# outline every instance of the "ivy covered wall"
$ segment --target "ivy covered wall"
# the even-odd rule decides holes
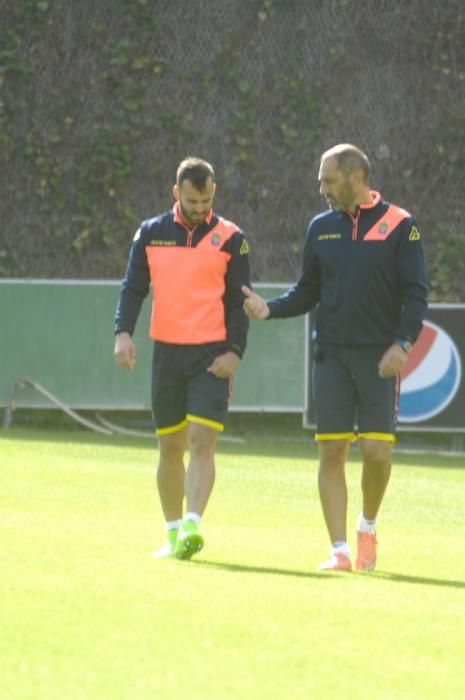
[[[451,0],[436,7],[417,0],[390,2],[383,0],[175,0],[80,0],[79,4],[66,0],[0,0],[0,276],[9,277],[121,278],[130,242],[140,220],[169,208],[176,165],[186,154],[198,155],[213,162],[219,183],[215,209],[241,226],[249,235],[254,280],[291,281],[297,276],[306,220],[325,207],[316,186],[320,152],[340,141],[354,142],[368,152],[374,167],[373,184],[387,198],[412,211],[423,229],[434,300],[465,301],[465,267],[462,193],[465,164],[465,11],[462,0]]]

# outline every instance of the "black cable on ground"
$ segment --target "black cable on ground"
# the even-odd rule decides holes
[[[8,405],[5,410],[3,424],[3,428],[9,428],[13,419],[13,413],[16,407],[15,402],[17,391],[26,387],[32,388],[45,397],[53,404],[59,408],[77,422],[94,431],[107,435],[113,435],[112,431],[93,422],[88,419],[84,418],[74,411],[41,385],[28,378],[21,377],[16,379],[11,386]]]

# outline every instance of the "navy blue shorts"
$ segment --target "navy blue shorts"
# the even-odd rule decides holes
[[[313,396],[315,404],[317,429],[316,440],[369,438],[394,442],[397,417],[400,382],[399,376],[381,378],[378,373],[378,364],[387,347],[378,346],[347,346],[325,345],[316,343],[313,356]]]
[[[180,431],[190,421],[210,426],[219,431],[223,430],[229,403],[231,380],[218,378],[206,370],[215,358],[227,351],[224,343],[218,342],[199,345],[181,345],[169,344],[156,341],[154,345],[152,367],[152,411],[157,434],[165,434]]]

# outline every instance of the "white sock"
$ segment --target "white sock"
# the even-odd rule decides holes
[[[361,511],[357,523],[357,531],[373,534],[377,533],[376,532],[376,518],[372,519],[366,519]]]
[[[192,512],[187,512],[185,516],[184,515],[184,520],[189,520],[194,521],[198,526],[200,523],[201,517],[198,513]]]
[[[176,530],[178,530],[180,525],[181,520],[176,520],[172,521],[166,521],[165,525],[167,531]]]
[[[337,541],[333,543],[332,544],[332,554],[340,553],[350,559],[351,555],[350,549],[347,543],[343,541]]]

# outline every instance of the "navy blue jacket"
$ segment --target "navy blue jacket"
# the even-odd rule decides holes
[[[269,300],[270,318],[283,318],[303,314],[317,306],[315,327],[312,336],[322,343],[357,345],[390,345],[397,339],[415,341],[420,333],[427,308],[428,283],[420,231],[413,217],[406,211],[381,199],[379,193],[371,192],[373,203],[360,207],[354,217],[347,211],[326,211],[312,219],[307,228],[301,278],[287,293]]]

